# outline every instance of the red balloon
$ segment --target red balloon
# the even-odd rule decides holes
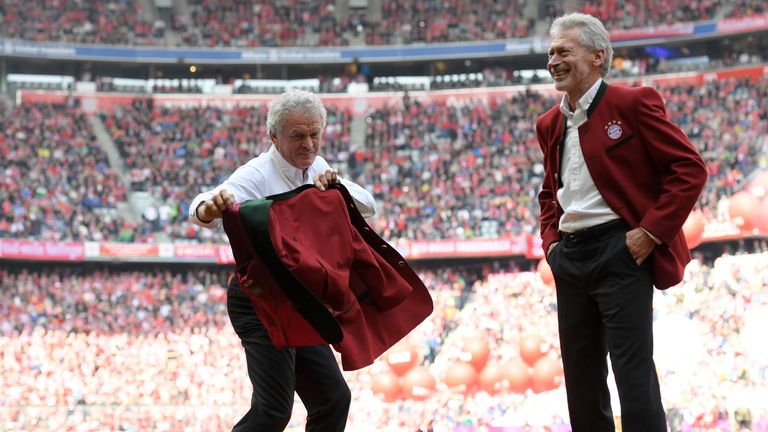
[[[449,387],[461,389],[466,393],[472,390],[476,383],[478,378],[478,373],[472,365],[462,362],[457,362],[450,366],[446,371],[444,380],[445,384]]]
[[[477,337],[473,338],[468,338],[464,340],[461,350],[461,360],[469,363],[478,371],[482,370],[486,364],[490,354],[489,345],[486,339]]]
[[[429,398],[435,390],[436,383],[435,379],[429,371],[423,367],[416,367],[408,372],[403,378],[402,387],[402,393],[404,397],[416,400],[423,400]]]
[[[538,264],[537,271],[541,278],[545,285],[554,286],[554,277],[551,269],[549,265],[545,259],[541,259]]]
[[[563,381],[563,371],[561,361],[553,356],[546,356],[538,360],[534,366],[532,374],[532,388],[534,392],[539,393],[553,390],[559,387]]]
[[[689,249],[693,249],[700,244],[703,238],[704,226],[704,218],[701,212],[697,210],[690,213],[686,221],[683,226],[683,230],[687,245],[688,245]]]
[[[401,342],[392,347],[386,354],[386,361],[392,371],[398,376],[403,376],[417,364],[419,360],[415,347],[406,342]]]
[[[735,225],[739,227],[742,231],[751,232],[756,226],[759,216],[759,203],[757,197],[746,191],[742,191],[731,196],[728,208],[729,214]]]
[[[479,383],[481,388],[490,394],[494,394],[500,391],[502,387],[503,369],[501,366],[494,364],[487,364],[480,373],[479,378]]]
[[[377,374],[373,377],[372,386],[372,390],[375,394],[379,395],[387,402],[392,402],[398,399],[401,393],[401,386],[398,377],[390,372],[386,371]]]
[[[502,377],[502,386],[504,386],[511,392],[523,394],[523,393],[532,386],[532,379],[529,367],[525,362],[519,359],[515,359],[504,367]]]
[[[519,350],[521,358],[529,365],[533,366],[537,360],[546,354],[549,349],[549,345],[545,344],[542,338],[536,335],[527,335],[520,340]]]
[[[760,215],[757,221],[757,229],[763,234],[768,234],[768,198],[764,198],[760,204],[758,208],[758,214]]]
[[[750,190],[755,196],[764,200],[768,198],[768,171],[763,171],[754,178],[750,184]]]

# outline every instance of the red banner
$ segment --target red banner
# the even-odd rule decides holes
[[[217,262],[220,264],[232,264],[235,262],[231,247],[227,245],[228,246],[218,246],[218,258]]]
[[[611,41],[618,41],[632,39],[656,38],[677,36],[692,35],[695,29],[695,23],[680,23],[669,25],[652,26],[627,29],[619,29],[610,31],[609,34]]]
[[[457,240],[411,241],[406,244],[398,244],[398,248],[402,248],[406,258],[415,259],[478,257],[508,256],[517,255],[526,255],[527,241],[524,236],[515,238],[479,239]]]
[[[135,257],[159,257],[159,246],[156,244],[121,243],[101,243],[99,246],[99,255],[103,257],[122,257],[126,258]]]
[[[45,260],[58,261],[82,261],[84,257],[84,244],[81,242],[51,242],[5,239],[0,239],[0,258],[13,259]]]
[[[211,244],[176,244],[174,247],[174,256],[178,258],[188,258],[211,259],[218,259],[220,246]]]
[[[212,106],[224,108],[242,106],[262,105],[273,99],[274,95],[218,95],[184,94],[157,94],[147,95],[112,93],[48,91],[24,90],[19,92],[22,103],[64,103],[71,97],[80,100],[82,109],[87,113],[110,112],[117,106],[128,105],[136,98],[152,98],[156,106],[181,107],[191,107]],[[415,91],[410,93],[411,99],[425,103],[434,102],[458,103],[467,100],[489,101],[496,98],[504,98],[528,89],[548,93],[557,93],[552,84],[536,84],[527,86],[516,86],[425,91]],[[358,95],[342,94],[321,94],[321,99],[330,106],[348,109],[357,114],[365,112],[369,109],[377,109],[383,106],[399,106],[402,102],[402,92],[372,92]],[[615,81],[634,85],[639,82],[647,83],[654,82],[680,82],[701,83],[704,79],[738,77],[758,77],[765,73],[762,67],[737,68],[711,73],[688,73],[641,77]],[[672,30],[680,26],[667,26]]]
[[[725,19],[722,20],[717,23],[716,31],[719,33],[724,33],[743,32],[768,29],[768,14],[762,14],[753,16],[739,18]]]
[[[171,245],[121,243],[88,243],[89,253],[85,254],[86,244],[79,242],[52,242],[6,239],[0,239],[0,258],[49,261],[85,261],[107,257],[129,260],[150,262],[176,258],[180,261],[198,262],[215,262],[219,264],[234,264],[234,259],[230,245],[204,244],[182,244],[172,245],[172,252],[160,252]],[[538,235],[521,235],[513,237],[485,239],[418,241],[398,240],[390,243],[404,258],[414,260],[450,258],[500,257],[523,256],[529,259],[537,259],[542,257],[541,240]],[[736,226],[731,223],[711,223],[706,225],[703,235],[704,243],[767,235],[759,232],[743,232]]]
[[[540,235],[528,235],[528,247],[526,253],[526,258],[533,259],[538,259],[544,257],[544,253],[542,247],[542,240]]]

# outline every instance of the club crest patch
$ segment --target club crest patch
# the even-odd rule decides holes
[[[621,137],[623,133],[623,130],[621,126],[621,121],[613,120],[608,123],[605,127],[606,132],[609,137],[610,138],[615,140]]]

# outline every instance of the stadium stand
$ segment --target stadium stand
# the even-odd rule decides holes
[[[360,41],[368,45],[387,45],[513,39],[536,35],[537,4],[526,0],[482,1],[469,3],[456,0],[437,2],[389,2],[372,15],[367,7],[338,9],[334,2],[325,0],[309,2],[292,1],[275,3],[261,0],[189,0],[185,2],[186,8],[177,6],[169,13],[143,9],[141,1],[100,0],[91,2],[45,0],[39,8],[27,8],[22,0],[9,0],[0,5],[0,37],[35,41],[127,45],[172,45],[198,47],[241,47],[346,46]],[[766,13],[765,5],[758,0],[689,2],[677,0],[626,2],[612,0],[607,2],[583,1],[579,9],[565,8],[557,2],[545,1],[541,21],[547,21],[565,12],[577,10],[594,15],[604,21],[610,29],[627,29],[707,21],[719,17],[748,17]]]
[[[382,203],[382,214],[373,223],[386,238],[422,240],[487,238],[536,233],[537,192],[540,181],[541,156],[532,127],[539,112],[557,102],[552,96],[532,90],[507,97],[471,98],[457,104],[428,98],[404,99],[401,103],[372,110],[366,116],[365,144],[352,148],[350,140],[351,111],[332,106],[325,137],[327,155],[341,166],[343,173],[373,188],[376,199]],[[225,243],[223,235],[198,230],[185,223],[189,197],[196,191],[216,185],[239,165],[266,149],[264,126],[265,107],[224,109],[219,107],[171,108],[153,106],[150,99],[144,98],[100,116],[119,152],[131,191],[149,191],[156,199],[141,223],[131,224],[112,212],[109,219],[110,228],[99,229],[103,240],[132,240],[153,238],[153,233],[163,232],[170,240]],[[659,85],[672,119],[682,127],[702,153],[710,169],[710,181],[698,204],[708,219],[727,221],[727,199],[744,185],[748,176],[764,162],[768,84],[764,78],[753,80],[736,78],[695,84]],[[77,202],[89,208],[113,208],[126,194],[114,173],[91,192],[84,185],[79,188],[95,196],[78,197]],[[89,234],[63,231],[43,220],[34,228],[9,230],[17,237],[45,240],[84,240]],[[9,114],[21,124],[41,107],[24,105]],[[89,124],[82,119],[73,125],[82,137],[92,137]],[[22,195],[8,200],[11,205],[35,199],[29,192],[18,192]],[[24,212],[4,215],[8,225],[24,221]],[[50,190],[57,183],[44,177],[42,187]],[[102,155],[100,169],[113,172]],[[56,131],[34,130],[45,138]],[[5,137],[18,133],[12,128],[6,128]],[[65,108],[52,106],[53,113]]]
[[[1,426],[10,430],[76,430],[80,427],[103,430],[208,430],[229,425],[243,409],[249,393],[237,339],[226,323],[222,269],[117,269],[105,267],[38,266],[32,269],[3,267],[0,271],[0,340],[3,346],[4,372],[0,377],[3,398]],[[346,374],[355,398],[350,419],[350,430],[416,430],[431,424],[441,426],[435,430],[472,430],[480,426],[505,431],[538,430],[566,430],[562,386],[549,391],[499,389],[492,396],[483,388],[447,386],[450,365],[464,361],[462,343],[469,337],[486,340],[490,348],[487,363],[507,366],[526,354],[519,341],[532,333],[540,337],[550,355],[557,356],[554,292],[535,272],[499,272],[479,277],[459,268],[420,269],[420,274],[436,300],[436,313],[408,339],[421,361],[408,367],[425,367],[437,382],[429,397],[413,399],[402,393],[389,403],[373,391],[375,376],[388,373],[394,363],[383,358],[370,368]],[[764,251],[756,254],[723,255],[711,262],[695,261],[688,267],[685,282],[656,296],[658,347],[657,362],[666,390],[665,403],[679,430],[736,430],[736,418],[748,410],[752,431],[768,431],[766,353],[761,338],[768,300],[763,288],[768,276],[768,245],[763,245]],[[298,400],[290,430],[303,430],[302,409]],[[701,398],[716,392],[722,399]]]

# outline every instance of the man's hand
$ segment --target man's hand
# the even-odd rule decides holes
[[[656,246],[656,242],[641,228],[639,227],[626,232],[626,244],[635,261],[638,265],[642,264],[654,249]]]
[[[197,217],[201,222],[206,223],[210,222],[215,219],[221,217],[224,210],[232,206],[235,202],[235,197],[224,189],[221,189],[220,191],[209,199],[203,202],[197,207],[196,212]]]
[[[336,169],[329,169],[324,172],[317,175],[313,178],[313,182],[316,188],[322,191],[326,190],[327,186],[338,182],[338,175]]]

